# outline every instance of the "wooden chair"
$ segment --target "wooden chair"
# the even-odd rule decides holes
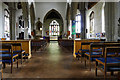
[[[0,57],[2,58],[1,62],[3,63],[3,67],[5,68],[5,64],[7,63],[11,64],[11,74],[12,72],[13,66],[13,62],[17,62],[17,69],[18,67],[18,54],[14,54],[12,48],[12,44],[9,43],[5,44],[7,43],[2,43],[1,45],[0,43],[1,48],[0,46],[0,54],[1,52]]]
[[[89,68],[91,71],[91,61],[95,61],[96,58],[103,57],[104,55],[105,46],[106,47],[111,47],[116,46],[120,46],[120,43],[114,42],[116,43],[112,42],[113,43],[109,42],[106,42],[102,43],[91,43],[90,45],[90,49],[88,53],[85,53],[85,60],[84,58],[85,62],[85,67],[86,65],[86,61],[88,57],[89,61],[88,59],[89,63]],[[96,51],[95,53],[94,48],[100,48],[102,50],[97,52]],[[114,57],[114,53],[110,52],[112,53],[108,53],[108,55],[112,57],[113,55]]]
[[[13,54],[18,54],[19,55],[21,60],[21,65],[23,61],[24,56],[25,58],[26,56],[25,52],[26,51],[22,50],[22,44],[20,43],[12,43]]]
[[[91,61],[95,60],[93,59],[95,58],[103,56],[102,55],[102,47],[100,46],[93,46],[93,44],[102,44],[104,42],[93,42],[89,44],[89,51],[85,53],[84,52],[84,57],[85,65],[86,67],[86,61],[88,58],[89,61],[89,65],[91,71]]]
[[[86,47],[86,49],[82,46],[87,46],[92,42],[81,42],[81,47],[78,52],[79,53],[74,53],[76,54],[76,58],[78,58],[78,61],[80,57],[81,59],[81,64],[82,62],[82,55],[83,57],[85,52],[89,52],[89,47]]]
[[[81,63],[82,61],[82,55],[84,57],[86,52],[87,54],[89,52],[89,48],[91,43],[103,43],[101,42],[81,42],[81,48],[79,50],[79,54],[77,55],[81,57]],[[102,50],[100,49],[96,49],[98,48],[92,50],[95,52],[100,52]],[[86,58],[84,58],[84,59],[85,59]],[[86,65],[86,64],[85,63],[85,65]]]
[[[120,57],[118,57],[118,56],[120,52],[120,45],[119,47],[115,46],[111,47],[105,47],[105,54],[103,58],[96,58],[95,70],[95,74],[97,77],[97,70],[99,69],[104,73],[104,77],[105,79],[107,75],[106,74],[107,72],[111,72],[111,75],[113,75],[113,72],[116,71],[120,71]],[[114,55],[116,56],[112,57],[108,55],[109,53],[110,52],[116,53]]]

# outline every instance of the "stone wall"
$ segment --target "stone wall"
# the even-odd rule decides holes
[[[89,31],[90,29],[89,30],[90,24],[90,15],[93,10],[94,14],[94,34],[95,32],[94,36],[95,38],[95,34],[98,33],[102,33],[102,10],[103,2],[100,2],[98,3],[93,7],[90,9],[86,11],[86,29],[88,30],[87,37],[88,39],[89,37]]]
[[[51,10],[54,9],[60,13],[63,19],[64,27],[63,25],[64,30],[63,28],[63,33],[66,33],[67,29],[66,24],[66,19],[65,21],[66,15],[65,16],[66,8],[66,2],[36,2],[35,5],[36,11],[35,9],[36,13],[36,22],[37,20],[37,19],[39,16],[42,23],[44,22],[44,18],[47,13]],[[45,36],[45,33],[43,29],[43,34],[41,35]]]
[[[5,22],[4,13],[4,9],[8,9],[8,6],[5,4],[1,2],[0,3],[0,26],[1,24],[0,29],[0,38],[3,38],[4,36],[4,20]]]

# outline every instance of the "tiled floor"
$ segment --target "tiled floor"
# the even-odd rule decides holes
[[[6,78],[22,78],[20,79],[26,78],[30,79],[31,78],[35,79],[38,78],[36,79],[43,78],[73,78],[90,79],[100,79],[104,77],[102,73],[100,72],[102,71],[98,71],[98,75],[100,76],[96,77],[95,74],[95,67],[94,69],[95,63],[92,64],[92,69],[90,72],[88,67],[85,68],[84,63],[82,63],[76,59],[74,59],[72,54],[72,50],[64,48],[61,48],[58,44],[57,42],[51,42],[48,47],[44,50],[42,51],[32,52],[32,57],[28,61],[23,63],[23,65],[19,64],[19,68],[17,70],[16,65],[15,63],[14,66],[13,72],[11,75],[10,71],[10,67],[8,64],[7,66],[4,70],[3,77]],[[116,77],[118,76],[118,73],[115,73]],[[115,77],[111,77],[109,78],[113,78]],[[108,74],[109,76],[109,73]]]

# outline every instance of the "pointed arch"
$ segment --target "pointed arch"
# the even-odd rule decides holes
[[[63,30],[63,28],[64,24],[63,19],[61,15],[57,10],[53,9],[51,9],[51,10],[47,12],[43,20],[43,27],[44,31],[48,31],[49,29],[48,22],[50,25],[51,21],[56,20],[59,24],[60,30],[60,34],[62,34]],[[45,34],[45,32],[42,33]],[[47,22],[46,23],[46,21],[47,21]]]
[[[54,9],[50,9],[52,10],[48,11],[44,18],[43,23],[49,16],[49,14],[50,16],[52,12],[53,13],[57,15],[58,16],[54,16],[52,17],[56,17],[62,20],[63,23],[63,19],[60,13],[56,10]]]

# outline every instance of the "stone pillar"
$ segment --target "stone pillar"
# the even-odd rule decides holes
[[[85,3],[84,2],[80,2],[79,4],[79,8],[81,16],[81,39],[85,39],[85,34],[86,32],[85,33],[86,29],[86,24],[85,26],[86,22],[86,18],[85,7]]]
[[[118,37],[118,24],[117,24],[119,16],[118,18],[118,7],[117,9],[118,3],[116,2],[106,2],[105,5],[105,28],[107,41],[117,41]]]
[[[0,26],[1,24],[0,29],[0,37],[1,39],[4,35],[4,32],[3,29],[4,31],[3,27],[4,29],[3,25],[3,21],[2,17],[3,19],[2,15],[3,17],[2,11],[3,13],[2,8],[2,2],[0,2]]]
[[[118,39],[120,39],[120,26],[118,26]],[[118,8],[119,10],[118,11],[119,19],[120,17],[120,0],[118,4],[119,5]],[[118,24],[120,25],[119,22]]]
[[[25,26],[24,33],[24,39],[28,39],[28,19],[27,15],[24,19],[24,28]],[[24,14],[23,13],[23,15],[24,15]]]
[[[119,13],[120,6],[119,2],[115,2],[114,5],[115,3],[115,9],[114,7],[115,11],[115,18],[114,22],[115,20],[115,24],[114,37],[114,41],[117,41],[118,39],[118,33],[119,29],[118,26],[119,28],[118,24],[118,20],[120,17],[120,13],[119,15],[120,11]]]
[[[15,2],[11,2],[7,5],[9,5],[10,15],[10,40],[15,40],[16,38],[15,39],[16,33],[15,34],[16,29],[16,24],[15,26],[16,20],[15,22],[16,18],[15,20],[16,11],[16,7]]]
[[[24,21],[24,39],[28,39],[28,25],[29,27],[28,22],[28,18],[29,20],[28,15],[29,11],[28,8],[28,4],[29,3],[25,2],[20,3],[22,4],[22,8]]]
[[[70,4],[68,4],[68,8],[67,15],[67,20],[68,24],[67,25],[67,29],[71,28],[70,29],[70,31],[72,31],[71,18],[71,9]],[[72,36],[72,32],[70,32],[70,39]]]
[[[72,2],[71,7],[71,20],[74,21],[75,19],[78,6],[78,2]],[[75,33],[73,38],[77,37],[76,36]]]

